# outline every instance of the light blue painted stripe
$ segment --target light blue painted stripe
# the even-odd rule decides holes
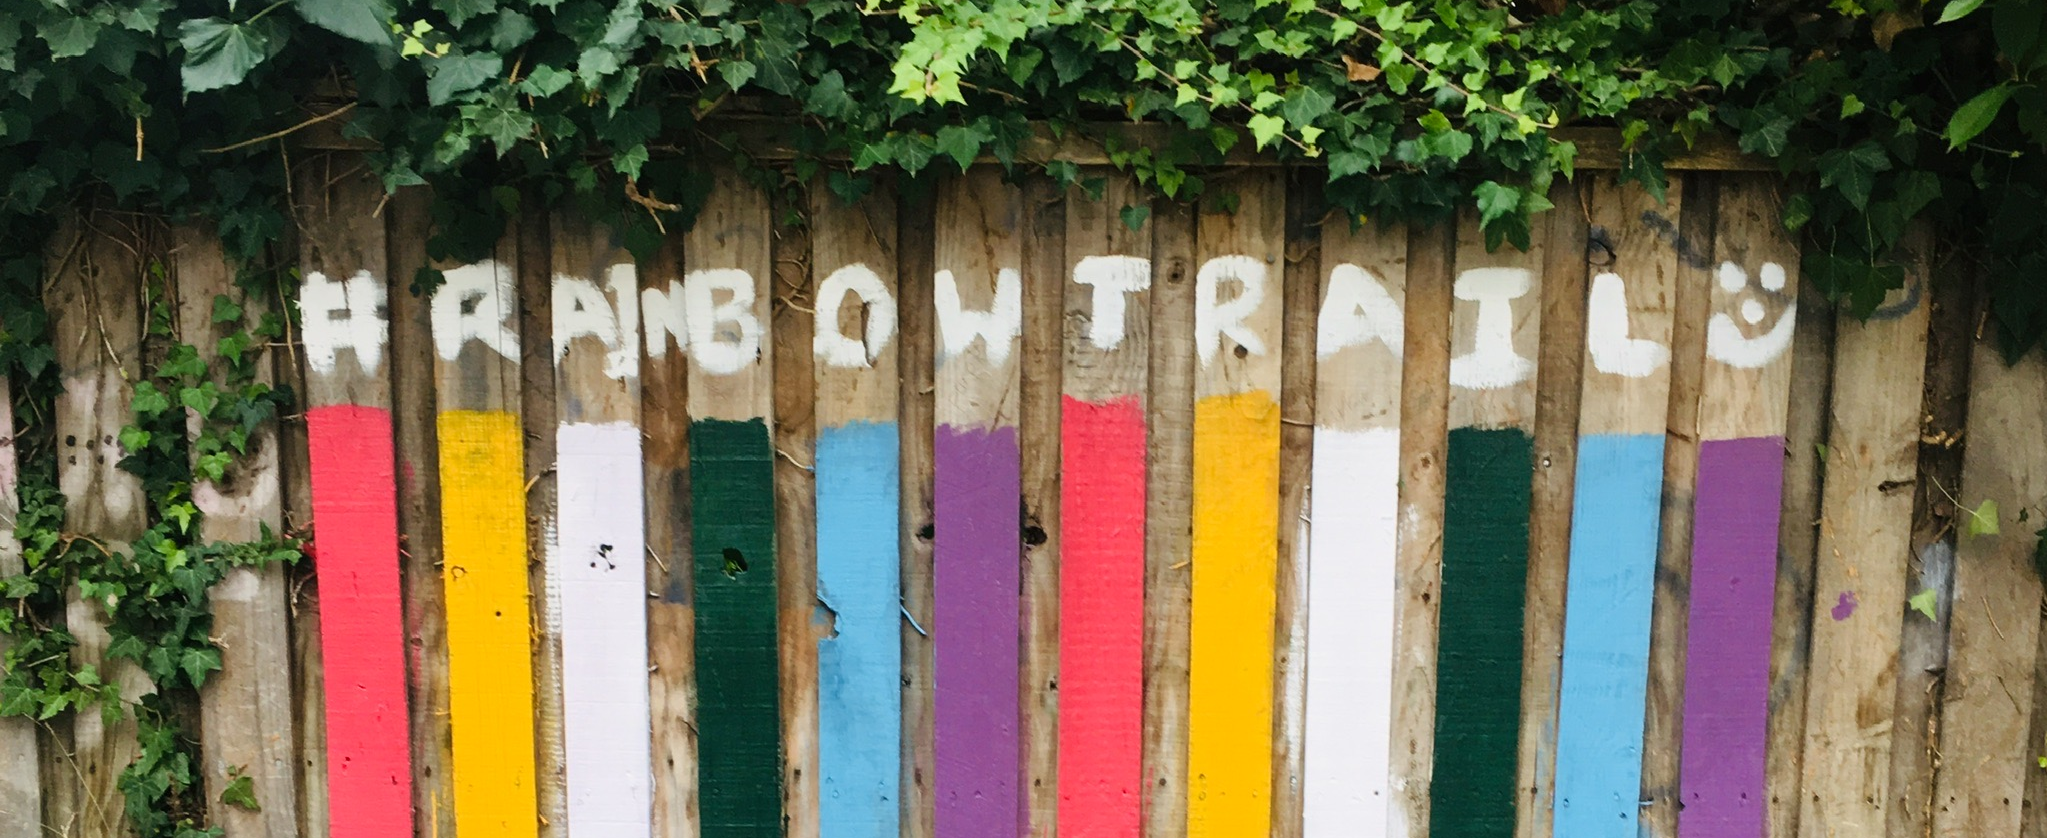
[[[1664,443],[1663,434],[1584,435],[1579,441],[1568,578],[1556,762],[1555,835],[1571,838],[1637,838],[1647,677],[1660,522]]]
[[[901,695],[899,548],[899,440],[897,423],[856,422],[820,430],[815,460],[819,602],[834,612],[835,632],[819,642],[821,814],[822,838],[893,838],[899,834]]]

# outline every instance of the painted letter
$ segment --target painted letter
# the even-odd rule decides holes
[[[445,285],[435,293],[431,306],[431,317],[437,350],[444,360],[455,361],[464,345],[473,338],[507,359],[519,360],[518,336],[504,325],[513,312],[514,278],[510,269],[490,259],[444,271]]]
[[[988,363],[999,365],[1008,360],[1013,344],[1020,334],[1022,317],[1020,272],[1012,267],[998,270],[993,305],[989,311],[964,310],[954,273],[942,269],[935,274],[935,311],[942,340],[943,356],[948,359],[958,357],[978,338],[984,340]]]
[[[813,347],[814,355],[829,366],[843,368],[867,368],[885,349],[896,328],[897,314],[896,303],[877,274],[865,264],[855,263],[836,269],[820,284],[816,293],[815,332]],[[840,329],[840,312],[845,296],[849,292],[858,296],[866,310],[864,343],[845,336]]]
[[[1266,352],[1262,339],[1243,322],[1257,310],[1264,296],[1267,271],[1263,261],[1244,255],[1231,255],[1209,259],[1197,272],[1195,327],[1197,355],[1203,365],[1211,363],[1219,350],[1221,336],[1227,335],[1251,354],[1262,355]],[[1225,303],[1219,300],[1220,285],[1225,280],[1233,280],[1242,286],[1242,293]]]
[[[1404,341],[1404,317],[1401,307],[1384,288],[1380,279],[1361,266],[1341,262],[1330,271],[1328,293],[1318,317],[1318,357],[1327,357],[1347,347],[1361,345],[1375,339],[1384,343],[1396,360],[1402,356]]]
[[[677,351],[686,351],[689,345],[686,307],[681,282],[670,280],[667,292],[654,287],[641,290],[641,310],[645,321],[646,351],[649,357],[658,359],[665,356],[670,336],[677,345]]]
[[[1788,299],[1776,322],[1761,336],[1748,338],[1739,324],[1725,312],[1715,312],[1708,322],[1707,351],[1710,357],[1737,368],[1751,369],[1766,366],[1790,347],[1795,326],[1795,302]],[[1731,294],[1738,293],[1747,287],[1749,278],[1745,270],[1731,262],[1722,262],[1716,274],[1723,290]],[[1775,263],[1765,263],[1760,270],[1760,285],[1773,295],[1781,293],[1788,283],[1784,267]],[[1760,325],[1767,313],[1762,303],[1755,299],[1744,299],[1740,308],[1742,319],[1751,326]]]
[[[690,346],[694,359],[709,373],[723,375],[736,373],[759,358],[763,331],[762,325],[753,310],[756,296],[754,279],[744,270],[726,268],[694,271],[686,276],[683,287]],[[725,290],[730,297],[723,303],[714,302],[718,290]],[[732,323],[737,329],[718,329],[721,323]]]
[[[577,337],[590,336],[598,338],[606,348],[605,375],[618,381],[637,375],[638,329],[638,305],[636,267],[631,264],[616,264],[609,267],[607,284],[617,301],[617,310],[613,309],[611,301],[589,279],[559,274],[555,275],[552,293],[554,346],[556,362],[565,357],[569,343]]]
[[[1451,365],[1451,381],[1454,386],[1470,389],[1496,389],[1508,387],[1527,379],[1535,370],[1534,362],[1515,353],[1513,344],[1514,318],[1512,301],[1527,294],[1532,284],[1530,271],[1519,268],[1492,267],[1466,270],[1455,280],[1454,293],[1458,299],[1479,302],[1473,352],[1453,358]]]
[[[1600,372],[1632,378],[1646,377],[1668,362],[1670,354],[1669,348],[1650,340],[1629,338],[1629,323],[1624,280],[1615,273],[1599,273],[1592,281],[1588,301],[1587,346],[1594,367]]]
[[[301,292],[300,305],[303,322],[302,329],[308,364],[316,373],[332,373],[340,349],[352,349],[365,374],[374,374],[380,364],[381,355],[388,336],[385,287],[365,269],[343,282],[333,282],[317,270],[306,275]]]
[[[1149,259],[1119,255],[1084,257],[1077,262],[1073,270],[1073,281],[1093,288],[1089,340],[1099,350],[1113,350],[1119,346],[1125,335],[1127,294],[1146,290],[1149,286],[1151,269]]]

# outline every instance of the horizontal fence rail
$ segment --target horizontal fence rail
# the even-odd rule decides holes
[[[1527,250],[1487,250],[1475,215],[1432,230],[1363,225],[1320,213],[1316,172],[1263,166],[1216,172],[1202,206],[1158,202],[1108,168],[1101,196],[982,166],[915,191],[885,184],[857,202],[762,188],[725,170],[696,224],[638,262],[606,230],[571,215],[522,216],[487,260],[430,263],[422,195],[384,195],[345,149],[299,164],[297,329],[270,357],[303,409],[259,435],[231,481],[193,490],[210,538],[248,539],[266,525],[310,538],[307,567],[232,573],[212,595],[224,666],[199,701],[207,801],[244,779],[260,807],[212,806],[231,836],[1084,836],[1558,838],[2006,835],[2041,829],[2040,595],[2031,537],[2047,485],[2047,369],[2036,355],[2009,367],[1980,339],[1965,268],[1918,240],[1902,288],[1868,321],[1839,316],[1798,281],[1799,245],[1779,222],[1780,189],[1761,172],[1686,171],[1658,198],[1597,171],[1557,187]],[[114,466],[142,349],[149,271],[163,265],[181,341],[210,347],[211,302],[233,273],[200,227],[150,237],[105,224],[69,224],[52,245],[49,303],[66,390],[55,418],[69,529],[117,546],[146,528],[140,484]],[[89,712],[0,725],[0,835],[123,835],[118,773],[135,755],[135,731]],[[99,612],[81,601],[66,614],[81,656],[135,697],[145,680],[107,652]],[[14,451],[0,455],[0,518],[14,516]],[[0,573],[19,572],[20,546],[0,538]],[[430,297],[409,290],[427,266],[446,278]]]

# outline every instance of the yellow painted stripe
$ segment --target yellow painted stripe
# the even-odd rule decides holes
[[[1262,391],[1202,398],[1196,405],[1194,435],[1192,629],[1189,753],[1190,792],[1188,834],[1191,838],[1237,838],[1270,835],[1272,774],[1273,630],[1277,574],[1279,409],[1271,392]]]
[[[522,441],[518,417],[502,411],[449,411],[438,416],[444,563],[449,654],[455,819],[459,834],[520,838],[537,835],[532,667]]]

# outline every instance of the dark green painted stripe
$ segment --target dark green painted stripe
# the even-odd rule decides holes
[[[782,809],[772,446],[765,422],[755,419],[744,421],[699,420],[690,425],[689,444],[693,542],[700,795],[702,834],[706,838],[780,836]]]
[[[1460,838],[1509,838],[1514,832],[1518,730],[1532,474],[1532,440],[1518,429],[1460,428],[1449,431],[1435,726],[1435,761],[1431,784],[1430,835]]]

